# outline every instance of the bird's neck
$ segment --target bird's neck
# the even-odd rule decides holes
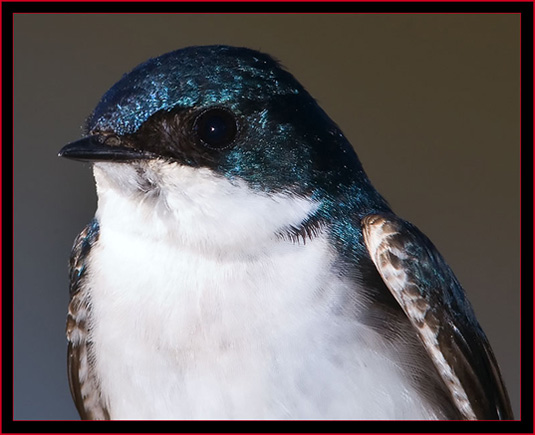
[[[127,178],[129,185],[140,185],[139,181],[132,182],[138,171],[128,165],[116,165],[111,168],[95,166],[95,178],[97,183],[98,203],[97,217],[101,228],[127,234],[132,237],[164,243],[211,255],[255,255],[275,247],[282,243],[298,243],[304,234],[308,238],[317,234],[318,227],[311,219],[318,207],[318,203],[310,198],[285,194],[268,194],[254,191],[245,185],[234,183],[211,173],[185,167],[178,168],[166,178],[162,175],[158,182],[158,188],[151,191],[144,191],[140,188],[126,188],[120,181]],[[288,237],[296,228],[299,233],[297,238]]]

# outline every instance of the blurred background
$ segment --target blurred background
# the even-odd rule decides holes
[[[515,414],[519,418],[519,317],[520,199],[519,194],[520,16],[512,14],[31,14],[16,14],[14,18],[14,302],[14,381],[15,419],[65,420],[79,418],[69,393],[66,369],[65,321],[68,301],[68,257],[75,236],[93,216],[97,204],[90,165],[56,158],[59,148],[81,136],[81,126],[104,92],[126,72],[149,58],[189,45],[228,44],[262,50],[279,59],[303,84],[344,132],[356,149],[371,180],[399,215],[417,225],[438,247],[465,288],[499,361]]]

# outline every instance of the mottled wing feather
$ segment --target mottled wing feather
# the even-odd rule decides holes
[[[428,238],[412,225],[392,215],[369,215],[362,220],[364,240],[370,256],[383,280],[417,331],[421,341],[450,393],[453,401],[465,419],[514,419],[510,403],[494,356],[487,339],[479,325],[462,288],[449,267]]]
[[[93,359],[91,358],[92,344],[89,338],[90,293],[85,281],[87,270],[87,257],[91,248],[98,239],[98,222],[94,220],[86,226],[76,239],[72,250],[70,262],[70,299],[66,331],[68,342],[68,374],[71,393],[77,409],[83,420],[110,420],[109,412],[104,404],[101,396],[99,383],[93,367]]]

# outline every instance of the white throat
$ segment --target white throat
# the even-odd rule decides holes
[[[220,251],[245,254],[279,238],[278,232],[292,226],[297,226],[318,208],[318,204],[306,198],[294,196],[289,193],[279,193],[272,195],[252,191],[243,181],[226,179],[205,168],[192,168],[162,161],[150,161],[137,164],[126,164],[100,163],[95,165],[94,170],[99,200],[97,217],[102,226],[109,226],[141,236],[177,243],[182,246],[207,252]]]

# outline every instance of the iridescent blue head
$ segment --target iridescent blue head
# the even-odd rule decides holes
[[[370,212],[388,208],[369,182],[353,149],[339,129],[291,74],[269,56],[250,49],[225,46],[200,46],[178,50],[147,61],[122,77],[104,96],[88,120],[86,128],[88,138],[64,148],[63,156],[87,160],[108,160],[121,162],[153,158],[159,158],[195,167],[207,167],[224,177],[244,180],[251,188],[265,192],[290,191],[294,194],[326,199]]]

